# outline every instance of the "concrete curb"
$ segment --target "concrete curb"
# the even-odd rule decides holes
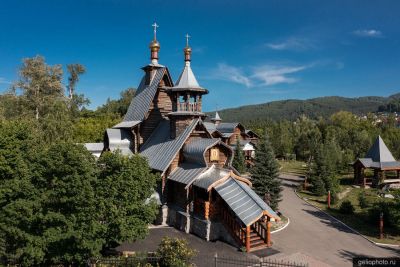
[[[286,224],[282,227],[276,230],[270,232],[271,234],[279,232],[285,229],[290,223],[290,219],[291,218],[287,217],[288,220]]]
[[[400,245],[390,244],[381,243],[375,242],[372,240],[363,235],[359,232],[354,229],[341,221],[335,217],[331,215],[325,211],[311,203],[305,199],[303,198],[298,194],[296,189],[294,189],[294,191],[297,197],[313,207],[317,209],[325,214],[329,217],[337,222],[338,222],[343,225],[350,230],[356,234],[357,234],[365,239],[371,243],[379,247],[389,247],[400,248]]]

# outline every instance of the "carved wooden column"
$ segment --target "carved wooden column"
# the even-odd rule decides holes
[[[250,226],[247,226],[246,229],[246,251],[249,252],[250,252]]]
[[[267,222],[267,246],[270,247],[271,245],[271,226],[270,217],[268,217]]]

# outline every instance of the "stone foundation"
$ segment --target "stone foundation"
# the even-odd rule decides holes
[[[234,246],[238,246],[237,242],[233,238],[221,222],[206,220],[189,214],[176,207],[163,206],[161,209],[162,216],[167,224],[187,233],[191,233],[196,235],[208,241],[213,241],[220,240],[225,242]]]

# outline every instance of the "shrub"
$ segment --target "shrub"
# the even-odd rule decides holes
[[[400,203],[399,201],[395,202],[391,201],[381,201],[373,204],[371,208],[368,211],[368,219],[371,224],[375,225],[379,222],[381,212],[383,212],[383,215],[384,225],[388,226],[392,226],[398,230],[400,230]]]
[[[315,177],[310,177],[311,182],[312,186],[311,191],[318,196],[322,196],[326,194],[326,191],[324,183],[322,179],[318,176],[313,176]]]
[[[348,200],[346,200],[342,202],[340,206],[339,211],[344,214],[354,214],[354,209],[355,211],[353,204]]]
[[[186,240],[177,238],[164,237],[158,247],[157,256],[161,257],[161,266],[170,267],[184,267],[189,266],[192,259],[196,254],[196,251],[190,248]]]
[[[369,205],[370,204],[367,199],[366,195],[364,191],[363,191],[361,192],[360,192],[358,197],[359,205],[362,209],[367,208]]]

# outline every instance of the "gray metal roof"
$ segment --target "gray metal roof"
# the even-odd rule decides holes
[[[206,166],[205,156],[204,154],[207,149],[221,142],[219,138],[197,138],[192,141],[184,146],[183,150],[183,154],[186,161],[191,162],[193,162]]]
[[[216,126],[216,129],[221,132],[224,133],[233,133],[235,128],[240,124],[238,122],[234,122],[232,123],[221,123]]]
[[[98,152],[103,150],[104,148],[104,144],[102,143],[85,143],[83,144],[88,151],[93,152]]]
[[[389,150],[380,136],[378,136],[371,148],[369,150],[365,158],[370,158],[375,162],[392,162],[396,161],[395,159]]]
[[[222,168],[219,168],[214,165],[212,165],[209,169],[202,174],[194,181],[193,185],[208,190],[211,185],[220,180],[226,178],[230,174],[230,170]]]
[[[113,151],[120,150],[123,155],[132,155],[133,153],[131,149],[131,148],[133,144],[132,138],[132,134],[129,130],[125,129],[108,129],[107,128],[106,133],[108,140],[108,146],[109,150],[113,152]]]
[[[207,90],[203,89],[198,83],[196,78],[192,70],[190,65],[190,61],[185,61],[185,66],[174,86],[173,89],[196,89],[198,90],[207,92]]]
[[[191,163],[183,163],[177,167],[170,175],[167,179],[171,180],[188,185],[192,183],[201,173],[207,169],[205,166]]]
[[[208,131],[211,133],[215,132],[217,129],[216,130],[216,125],[213,123],[207,122],[205,122],[203,123],[207,130]]]
[[[142,121],[146,115],[154,98],[157,91],[158,86],[165,73],[166,67],[162,67],[155,70],[156,72],[149,85],[145,87],[145,76],[143,77],[138,89],[137,90],[135,96],[132,101],[124,118],[123,121]]]
[[[119,123],[112,127],[113,128],[115,129],[120,128],[131,128],[141,123],[141,121],[123,121]]]
[[[256,193],[249,187],[245,184],[233,178],[229,178],[226,182],[221,185],[218,185],[215,189],[217,192],[232,210],[241,221],[247,226],[251,225],[253,223],[263,216],[264,211],[270,216],[279,219],[277,215]]]
[[[169,166],[176,155],[182,147],[184,143],[196,126],[199,123],[200,119],[194,119],[190,125],[178,136],[174,139],[170,139],[170,120],[165,120],[161,121],[157,127],[148,139],[145,144],[142,145],[141,149],[140,154],[144,156],[148,159],[149,164],[152,169],[158,170],[164,172]]]

